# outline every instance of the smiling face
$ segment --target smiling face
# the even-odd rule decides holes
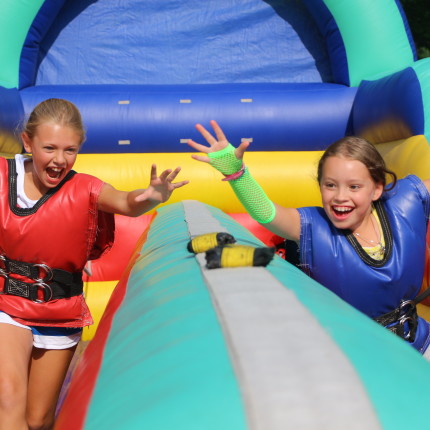
[[[380,198],[383,191],[383,185],[374,182],[366,166],[360,161],[339,156],[329,156],[325,161],[322,170],[320,185],[323,207],[327,215],[335,227],[342,229],[348,229],[354,232],[362,226],[367,224],[371,211],[372,202]]]
[[[31,175],[26,175],[26,180],[30,180],[31,184],[26,184],[26,190],[31,189],[30,193],[34,195],[35,189],[40,193],[39,197],[43,195],[50,189],[58,185],[72,168],[81,145],[81,137],[77,131],[71,127],[58,124],[54,122],[46,122],[37,126],[35,133],[32,139],[25,133],[21,134],[25,150],[32,154],[32,161],[29,167]]]

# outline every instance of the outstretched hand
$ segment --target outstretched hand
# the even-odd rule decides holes
[[[213,152],[219,151],[227,147],[229,143],[224,134],[222,130],[216,121],[212,120],[210,123],[215,133],[216,138],[209,132],[200,124],[196,124],[196,129],[200,132],[207,142],[208,142],[209,146],[203,145],[196,142],[190,139],[187,144],[197,151],[207,154]],[[239,159],[243,159],[243,155],[250,143],[244,140],[235,150],[235,156]],[[200,161],[209,163],[210,161],[209,157],[205,156],[197,155],[192,155],[192,158]]]
[[[172,171],[171,169],[164,170],[158,178],[157,173],[157,169],[154,163],[151,168],[150,181],[149,187],[135,198],[135,202],[140,202],[145,200],[149,200],[153,202],[162,203],[166,202],[170,197],[173,191],[189,183],[187,180],[174,183],[172,182],[177,176],[181,169],[182,168],[178,167]]]

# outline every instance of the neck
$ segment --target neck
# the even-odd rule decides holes
[[[48,191],[42,188],[41,184],[38,185],[37,177],[33,169],[33,163],[31,159],[24,163],[25,172],[24,179],[24,191],[27,197],[32,200],[38,200]]]
[[[353,233],[354,235],[362,246],[368,247],[380,245],[382,246],[381,239],[382,234],[380,231],[377,221],[371,213],[366,223],[361,225],[359,229],[356,229]]]

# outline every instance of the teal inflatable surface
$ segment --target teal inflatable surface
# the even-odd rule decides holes
[[[193,255],[186,250],[189,240],[197,235],[215,232],[229,232],[241,245],[261,246],[260,242],[231,218],[217,209],[192,200],[163,207],[152,223],[145,242],[126,284],[119,284],[125,295],[118,310],[101,323],[100,330],[106,334],[102,360],[96,370],[97,377],[93,387],[84,386],[92,377],[84,354],[79,375],[84,385],[74,380],[57,428],[68,429],[66,416],[73,412],[75,429],[97,430],[101,428],[124,429],[148,428],[152,430],[187,429],[342,430],[424,428],[427,421],[425,410],[430,398],[430,364],[403,341],[364,316],[276,255],[267,267],[250,267],[207,269],[204,253]],[[91,394],[85,411],[73,404],[73,397],[85,398],[88,388]],[[76,417],[82,420],[82,427],[77,426]]]

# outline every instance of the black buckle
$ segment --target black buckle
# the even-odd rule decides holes
[[[0,255],[0,276],[10,275],[11,273],[23,276],[38,282],[48,282],[54,279],[54,275],[53,270],[47,265],[43,263],[37,263],[33,264],[20,261],[12,260],[8,259],[5,255]]]
[[[405,300],[400,303],[399,308],[400,315],[397,324],[394,326],[396,330],[395,333],[404,339],[410,342],[414,342],[417,326],[417,318],[416,303],[412,300]],[[407,323],[408,329],[405,333],[405,326]]]
[[[41,263],[37,263],[33,265],[33,266],[39,269],[40,269],[46,273],[45,277],[41,278],[40,276],[34,280],[38,282],[48,282],[52,280],[53,278],[53,273],[51,268],[45,264]]]
[[[66,298],[82,294],[83,289],[82,272],[70,272],[60,269],[54,269],[43,263],[27,263],[8,259],[5,255],[0,255],[0,277],[4,277],[4,289],[0,294],[8,294],[26,298],[36,303],[44,303],[54,299],[62,298]],[[25,282],[12,276],[21,275],[35,282]],[[43,296],[42,300],[38,296]]]
[[[399,307],[388,313],[375,318],[373,319],[377,322],[382,325],[390,331],[402,338],[412,343],[415,339],[417,324],[417,314],[415,301],[411,300],[402,300]],[[406,323],[408,328],[408,332],[405,332],[405,327]]]
[[[8,277],[5,281],[4,290],[3,294],[8,294],[28,299],[36,303],[44,303],[52,300],[53,296],[53,291],[50,285],[43,282],[37,282],[32,284],[24,282],[14,278]],[[43,296],[43,300],[39,298],[39,291],[41,291]]]
[[[53,299],[53,292],[51,286],[43,282],[35,282],[37,283],[33,284],[36,288],[36,299],[31,300],[36,303],[45,303]],[[43,294],[44,300],[39,300],[38,295],[39,287],[42,288],[42,292]]]
[[[412,336],[412,328],[410,327],[407,333],[405,333],[405,324],[409,321],[411,326],[414,320],[411,316],[409,316],[403,315],[399,320],[397,327],[402,329],[400,330],[398,334],[406,340],[410,340]]]
[[[399,309],[401,313],[406,307],[411,306],[410,311],[414,309],[415,309],[416,305],[414,301],[412,300],[403,300],[400,304]]]
[[[7,279],[10,272],[8,270],[6,264],[6,258],[4,255],[0,255],[0,261],[2,265],[0,268],[0,276],[6,279]]]
[[[0,268],[0,276],[6,279],[9,277],[9,272],[6,271],[2,268]]]

